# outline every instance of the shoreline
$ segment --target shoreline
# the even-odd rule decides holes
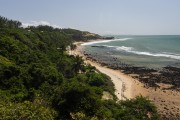
[[[137,80],[138,79],[132,78],[132,77],[121,72],[122,71],[112,69],[107,67],[108,66],[103,66],[99,63],[96,63],[98,62],[91,60],[93,59],[88,59],[83,53],[83,46],[80,45],[86,42],[77,42],[75,43],[77,47],[77,48],[70,53],[73,55],[77,55],[81,56],[86,64],[89,64],[95,67],[101,72],[109,76],[111,79],[114,85],[115,89],[115,94],[119,100],[122,100],[134,98],[134,97],[143,93],[139,91],[144,91],[143,94],[145,96],[147,96],[146,90],[144,90],[143,86],[144,85]]]
[[[136,77],[133,77],[133,76],[126,73],[124,73],[119,70],[114,69],[103,65],[85,55],[84,54],[83,46],[81,46],[82,43],[86,43],[84,42],[77,42],[73,43],[78,47],[75,50],[71,51],[71,55],[77,55],[81,56],[86,64],[89,64],[96,67],[99,71],[109,76],[111,79],[114,85],[115,89],[115,94],[119,100],[122,100],[134,98],[138,95],[143,95],[141,96],[148,97],[157,107],[159,112],[163,118],[175,118],[173,119],[180,117],[180,92],[172,90],[167,89],[163,89],[167,87],[167,84],[159,84],[160,86],[159,88],[155,89],[151,87],[145,87],[145,84],[140,82]]]

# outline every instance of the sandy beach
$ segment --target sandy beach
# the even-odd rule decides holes
[[[132,98],[136,97],[137,95],[141,95],[145,97],[147,97],[156,105],[161,116],[175,119],[179,117],[180,117],[180,92],[172,90],[165,90],[163,89],[169,85],[163,84],[160,85],[161,87],[157,89],[152,88],[148,88],[144,87],[144,84],[140,82],[136,79],[129,75],[125,74],[119,70],[115,70],[107,67],[108,66],[103,66],[100,64],[90,59],[86,59],[88,58],[82,53],[84,53],[83,48],[84,47],[80,45],[84,42],[76,42],[77,48],[69,53],[73,55],[78,55],[82,57],[86,63],[96,67],[99,71],[109,76],[114,84],[115,88],[116,89],[115,94],[119,100],[131,99]]]
[[[80,45],[84,42],[78,42],[74,44],[78,45],[76,46],[78,47],[74,50],[70,52],[72,53],[70,54],[77,55],[81,56],[84,60],[86,64],[91,64],[91,65],[96,67],[99,71],[109,76],[114,84],[116,89],[115,94],[119,100],[122,100],[134,98],[136,96],[142,94],[146,96],[147,95],[146,90],[145,91],[142,83],[141,83],[137,80],[133,78],[132,77],[125,74],[118,70],[114,70],[110,68],[106,67],[108,66],[103,66],[100,64],[91,60],[92,59],[87,59],[85,55],[83,53],[83,46]]]
[[[115,95],[116,95],[118,99],[122,99],[121,91],[122,81],[118,78],[119,77],[113,74],[112,76],[111,74],[113,71],[112,70],[101,66],[97,63],[92,61],[93,60],[88,60],[84,54],[83,53],[83,46],[80,45],[84,43],[85,42],[77,42],[73,44],[76,44],[77,48],[69,53],[73,55],[77,55],[81,56],[86,64],[89,64],[95,67],[101,72],[109,76],[113,82],[113,83],[116,82],[116,84],[114,84],[116,89]],[[118,87],[119,86],[121,87]]]

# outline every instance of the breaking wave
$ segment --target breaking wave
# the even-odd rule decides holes
[[[115,41],[125,41],[130,39],[132,38],[123,38],[121,39],[106,40],[102,40],[90,42],[84,43],[80,45],[86,46],[87,45],[91,45],[99,43],[105,43]]]
[[[115,46],[101,45],[97,45],[97,47],[102,47],[113,48],[120,51],[125,51],[126,52],[135,54],[140,55],[152,56],[157,57],[165,57],[175,59],[180,60],[180,54],[170,53],[165,52],[159,53],[154,53],[141,51],[137,51],[132,47],[121,46],[119,47],[120,46]]]

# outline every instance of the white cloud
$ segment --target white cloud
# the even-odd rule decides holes
[[[55,28],[63,28],[57,25],[52,24],[46,21],[31,21],[27,23],[22,22],[22,27],[27,28],[25,27],[32,26],[45,25],[51,26]]]

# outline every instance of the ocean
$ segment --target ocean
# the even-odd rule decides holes
[[[180,68],[180,35],[131,35],[127,36],[123,35],[114,35],[115,39],[109,40],[103,40],[92,42],[85,43],[83,44],[85,53],[89,54],[92,57],[98,61],[109,64],[127,65],[142,67],[152,68],[157,69],[168,66],[171,66]]]

